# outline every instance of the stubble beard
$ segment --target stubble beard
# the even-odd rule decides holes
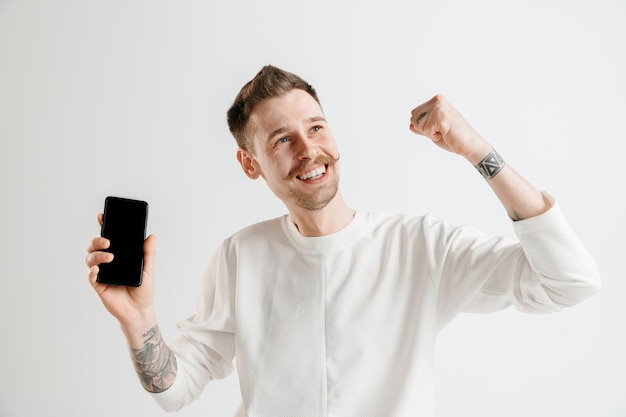
[[[313,194],[309,194],[296,190],[290,190],[290,196],[297,206],[306,210],[314,211],[324,209],[334,198],[338,191],[338,178],[336,178],[328,187]]]
[[[327,155],[323,155],[315,161],[313,165],[323,163],[327,166],[327,176],[331,171],[335,173],[335,178],[328,178],[331,182],[322,189],[314,193],[306,193],[299,190],[290,190],[289,195],[292,200],[300,208],[311,211],[320,210],[326,207],[335,197],[338,191],[339,185],[339,175],[337,167],[337,163],[340,157],[334,158]],[[290,176],[295,176],[295,172],[301,171],[301,167],[293,170]]]

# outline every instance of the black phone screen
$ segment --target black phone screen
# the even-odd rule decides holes
[[[105,251],[113,253],[114,257],[113,262],[100,264],[97,282],[108,284],[140,287],[142,281],[143,261],[143,245],[146,235],[148,204],[144,201],[109,196],[105,200],[104,212],[101,236],[110,240],[110,247]]]

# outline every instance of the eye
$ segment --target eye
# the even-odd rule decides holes
[[[311,128],[312,132],[317,132],[322,129],[322,126],[314,126]]]
[[[279,139],[278,139],[277,143],[282,144],[282,143],[286,143],[290,140],[289,139],[288,137],[283,137]]]

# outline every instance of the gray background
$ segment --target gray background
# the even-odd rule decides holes
[[[95,218],[108,194],[147,199],[150,203],[149,231],[157,235],[157,311],[166,339],[177,337],[176,321],[192,313],[195,289],[203,269],[220,241],[246,224],[283,214],[285,210],[261,181],[248,181],[235,161],[236,146],[226,127],[225,113],[240,87],[268,62],[301,75],[317,88],[342,154],[342,189],[350,206],[363,210],[434,214],[496,234],[513,235],[504,211],[472,166],[408,131],[410,109],[443,92],[506,160],[539,188],[555,194],[573,227],[596,257],[605,282],[601,294],[559,315],[526,316],[511,310],[484,316],[462,315],[440,334],[436,369],[438,416],[626,416],[625,318],[623,160],[626,101],[626,4],[623,0],[498,2],[369,0],[355,1],[144,1],[26,0],[0,3],[0,417],[47,415],[82,416],[164,416],[139,385],[129,359],[123,336],[86,281],[85,247],[99,231]],[[181,412],[180,416],[230,416],[240,401],[235,375],[207,387],[201,400]]]

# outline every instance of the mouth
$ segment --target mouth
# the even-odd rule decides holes
[[[321,165],[311,170],[299,175],[296,175],[296,178],[302,181],[307,182],[314,181],[324,176],[327,170],[328,165]]]

